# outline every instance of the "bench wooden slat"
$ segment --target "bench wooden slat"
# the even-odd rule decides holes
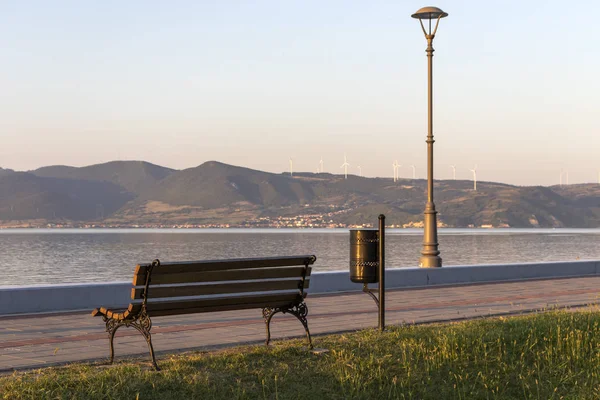
[[[210,282],[243,280],[264,279],[293,278],[301,278],[305,268],[304,266],[295,266],[291,267],[288,266],[280,268],[248,269],[238,269],[218,271],[165,274],[160,274],[156,275],[152,270],[151,285],[168,284],[191,283],[199,283]],[[146,274],[135,274],[133,281],[133,286],[145,285]],[[307,267],[306,276],[310,274],[311,267]]]
[[[237,307],[244,307],[251,304],[258,308],[260,304],[269,304],[282,302],[289,304],[299,301],[300,297],[298,293],[285,293],[283,294],[274,294],[247,296],[225,297],[219,297],[204,299],[184,300],[162,301],[158,302],[149,300],[146,305],[146,310],[150,316],[155,315],[154,312],[162,312],[186,309],[200,309],[208,307],[228,306]]]
[[[312,265],[317,258],[312,255],[304,256],[276,257],[215,260],[197,261],[173,262],[161,263],[160,265],[153,267],[152,274],[153,276],[165,274],[182,273],[190,273],[212,271],[220,271],[236,269],[244,269],[274,267],[299,266],[306,264]],[[145,275],[150,265],[146,264],[136,266],[135,274],[140,273]]]
[[[210,295],[232,293],[259,292],[264,292],[278,290],[285,290],[298,289],[301,284],[301,280],[297,279],[293,280],[257,281],[247,282],[210,284],[202,285],[174,286],[167,287],[159,286],[150,286],[149,293],[149,298],[183,297],[187,296]],[[132,292],[131,297],[133,300],[142,299],[143,288],[132,288]],[[310,278],[304,281],[304,287],[306,290],[309,286]]]
[[[274,301],[251,303],[228,305],[222,305],[192,308],[157,310],[150,313],[151,317],[178,315],[209,312],[232,311],[247,309],[252,309],[270,307],[274,308],[278,307],[282,307],[290,305],[289,299],[284,301]]]
[[[166,315],[173,315],[202,312],[235,310],[242,309],[270,307],[275,307],[287,305],[298,302],[299,298],[299,293],[288,293],[266,294],[262,294],[247,296],[217,297],[204,299],[162,301],[153,301],[149,299],[146,306],[147,311],[150,316]],[[131,304],[125,309],[120,309],[110,310],[103,307],[93,310],[92,316],[100,316],[105,315],[109,318],[121,319],[125,319],[130,315],[136,315],[141,309],[141,302]],[[305,298],[308,293],[304,293]]]

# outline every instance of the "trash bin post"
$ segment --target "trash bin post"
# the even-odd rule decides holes
[[[385,331],[385,215],[381,214],[379,216],[379,250],[378,248],[379,258],[378,272],[379,280],[379,327],[380,331]]]
[[[382,332],[385,328],[385,217],[382,213],[379,217],[379,229],[358,229],[350,231],[350,278],[352,282],[363,284],[363,291],[372,297],[378,307],[378,327]],[[375,295],[376,291],[368,287],[368,283],[379,283],[378,296]]]

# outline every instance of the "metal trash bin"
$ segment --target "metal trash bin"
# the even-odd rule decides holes
[[[350,278],[352,282],[365,284],[370,283],[375,283],[379,282],[378,272],[379,260],[379,231],[376,229],[355,229],[350,231],[350,260],[349,264],[350,270]]]

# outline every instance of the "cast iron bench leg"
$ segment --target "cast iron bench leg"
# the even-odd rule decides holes
[[[103,320],[105,321],[106,325],[106,330],[109,336],[110,356],[109,364],[112,364],[114,360],[114,337],[116,332],[123,324],[116,320],[108,318],[103,316]]]
[[[143,311],[133,319],[120,320],[104,317],[103,318],[106,323],[106,330],[109,336],[110,354],[110,364],[112,364],[114,359],[114,337],[117,330],[122,326],[133,327],[143,335],[147,342],[149,350],[152,360],[152,364],[155,370],[159,371],[160,369],[157,364],[152,343],[150,330],[152,326],[152,323],[148,315]]]
[[[265,344],[269,346],[270,338],[270,323],[272,318],[274,314],[280,312],[284,314],[289,313],[295,316],[303,325],[305,329],[310,349],[314,349],[313,348],[312,342],[308,326],[308,323],[306,318],[308,314],[308,309],[307,304],[303,302],[290,308],[289,307],[281,308],[271,308],[269,307],[263,308],[263,316],[265,320],[266,326],[266,332],[267,336]]]

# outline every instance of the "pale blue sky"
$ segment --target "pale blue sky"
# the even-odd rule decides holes
[[[402,164],[400,176],[411,177],[410,164],[416,164],[418,177],[425,177],[426,147],[426,43],[417,21],[409,16],[427,3],[420,1],[315,1],[309,0],[235,1],[231,0],[161,1],[1,0],[0,9],[0,167],[24,170],[52,164],[81,166],[118,159],[141,159],[178,169],[196,166],[210,159],[275,172],[287,170],[290,155],[295,161],[295,170],[314,172],[322,155],[327,172],[340,173],[345,151],[354,174],[360,164],[366,176],[391,176],[394,158]],[[561,168],[569,171],[569,183],[597,182],[600,165],[600,104],[599,1],[441,1],[434,4],[451,14],[441,22],[435,42],[435,178],[446,179],[453,175],[449,164],[457,165],[457,178],[470,178],[469,169],[478,163],[478,179],[521,184],[556,184]]]

